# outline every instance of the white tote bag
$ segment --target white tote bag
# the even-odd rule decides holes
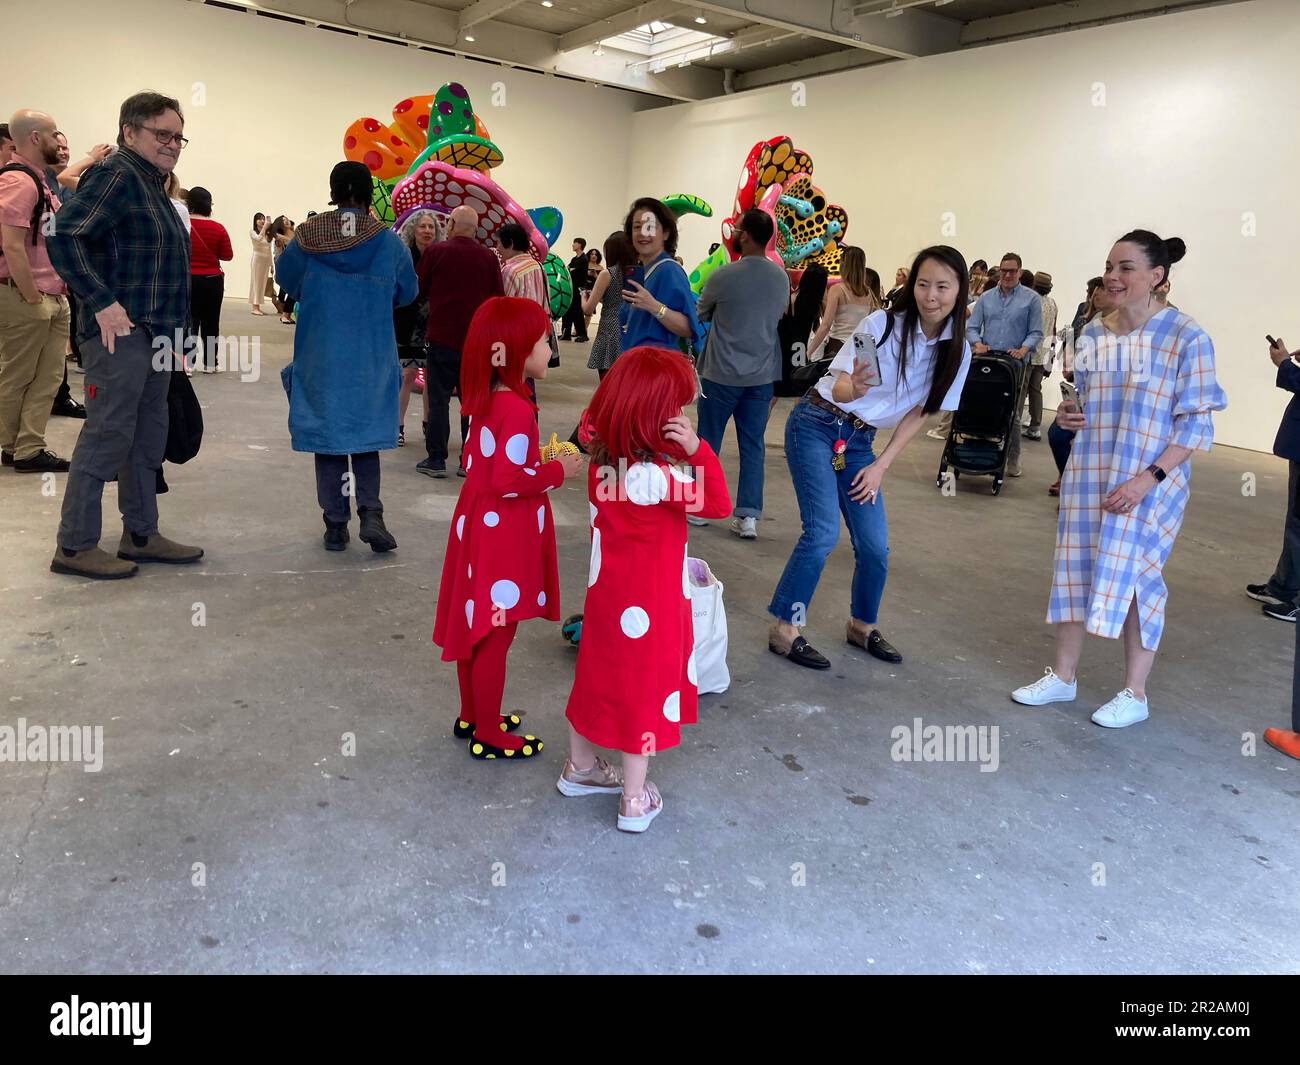
[[[714,575],[706,562],[700,559],[688,557],[687,564],[694,634],[694,655],[696,663],[697,685],[700,694],[725,692],[731,683],[727,663],[728,633],[723,597],[724,586]]]

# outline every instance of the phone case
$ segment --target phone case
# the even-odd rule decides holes
[[[882,383],[879,365],[878,350],[874,339],[868,334],[854,332],[852,339],[854,351],[855,368],[860,368],[865,365],[870,366],[871,371],[867,378],[866,383],[870,386],[876,386]]]

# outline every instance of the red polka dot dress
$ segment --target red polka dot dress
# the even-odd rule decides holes
[[[633,754],[651,754],[679,745],[681,723],[694,724],[698,718],[692,618],[687,573],[687,513],[707,518],[725,518],[733,509],[722,468],[709,446],[702,441],[689,466],[675,466],[663,461],[631,463],[620,471],[592,464],[588,473],[591,526],[591,552],[583,624],[574,684],[565,713],[576,731],[594,745]]]
[[[453,517],[445,554],[433,635],[444,661],[469,659],[475,646],[493,627],[538,617],[559,621],[558,585],[554,523],[546,493],[563,483],[563,468],[559,462],[540,463],[534,409],[513,391],[494,391],[488,415],[473,417],[466,443],[466,476]]]

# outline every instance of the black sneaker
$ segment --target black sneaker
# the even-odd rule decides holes
[[[1246,585],[1246,594],[1251,598],[1259,602],[1276,606],[1288,604],[1291,600],[1274,592],[1268,582],[1261,584]]]
[[[446,478],[447,474],[445,461],[437,461],[427,458],[418,462],[415,468],[419,472],[427,476],[435,478]]]
[[[7,467],[14,467],[14,456],[12,452],[8,451],[0,451],[0,466]]]
[[[27,459],[14,459],[13,466],[15,472],[67,472],[70,468],[70,462],[47,450],[42,450]]]
[[[1294,603],[1266,604],[1262,607],[1262,613],[1267,616],[1276,620],[1292,623],[1296,623],[1297,605]]]
[[[397,542],[385,526],[382,509],[374,510],[359,508],[358,512],[360,523],[359,539],[370,546],[373,552],[383,553],[393,550],[397,547]]]
[[[1042,437],[1041,430],[1037,428],[1025,428],[1023,431],[1023,438],[1030,441],[1040,441]]]

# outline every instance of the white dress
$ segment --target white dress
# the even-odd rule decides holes
[[[252,248],[252,259],[250,271],[250,286],[249,301],[252,306],[259,307],[265,297],[267,284],[272,268],[272,245],[254,230],[250,230],[249,234]]]

